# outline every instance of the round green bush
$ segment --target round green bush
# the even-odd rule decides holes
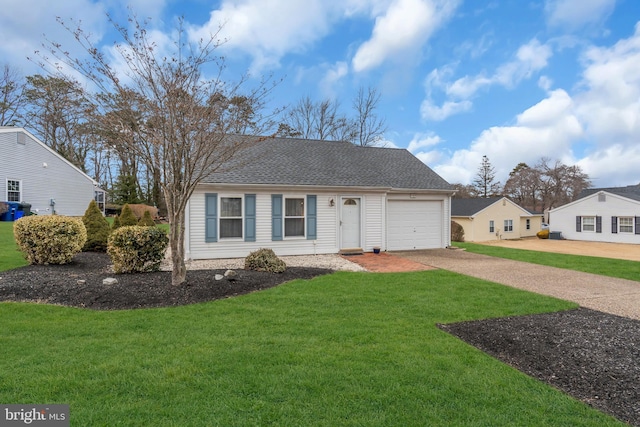
[[[158,271],[166,250],[168,242],[168,238],[165,232],[161,229],[157,227],[137,226],[124,226],[112,231],[108,241],[108,245],[107,252],[111,259],[116,273],[129,273]]]
[[[245,259],[245,269],[250,270],[271,272],[272,273],[281,273],[286,270],[286,266],[285,262],[278,258],[272,249],[263,248],[250,253]]]
[[[43,216],[34,215],[21,218],[14,223],[14,234],[15,240],[26,259],[31,264],[66,264],[72,261],[73,257],[81,251],[87,239],[86,229],[81,219],[57,215]]]

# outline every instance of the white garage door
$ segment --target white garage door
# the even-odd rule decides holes
[[[387,226],[387,241],[389,250],[430,249],[443,247],[442,240],[443,215],[442,202],[438,201],[415,201],[389,201],[388,205]]]

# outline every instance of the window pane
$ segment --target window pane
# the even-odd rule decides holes
[[[623,218],[619,218],[619,230],[620,232],[624,232],[633,233],[633,218],[625,217]]]
[[[20,181],[14,180],[7,180],[7,201],[14,202],[20,202]]]
[[[304,199],[285,199],[285,217],[300,217],[304,216]]]
[[[285,237],[296,236],[304,236],[304,218],[285,218]]]
[[[242,238],[242,219],[220,219],[220,238],[231,238],[235,237]]]
[[[221,198],[221,214],[220,212],[221,217],[242,217],[242,198]]]
[[[595,217],[583,217],[582,220],[583,227],[583,231],[595,231]]]

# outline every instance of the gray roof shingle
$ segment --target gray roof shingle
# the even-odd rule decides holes
[[[640,184],[636,185],[631,185],[624,187],[595,188],[586,189],[582,191],[579,195],[577,199],[580,199],[601,191],[605,191],[614,194],[622,196],[633,200],[640,201]]]
[[[452,198],[451,211],[451,216],[472,216],[491,205],[502,199],[504,197],[476,198],[457,198]]]
[[[342,142],[285,138],[268,138],[255,142],[254,137],[243,137],[250,141],[249,147],[241,151],[232,159],[230,166],[212,174],[202,182],[209,183],[258,184],[275,185],[296,185],[391,188],[397,189],[444,190],[453,190],[452,186],[427,166],[405,149],[398,149],[356,146],[348,142]]]

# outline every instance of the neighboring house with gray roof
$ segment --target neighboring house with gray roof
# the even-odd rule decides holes
[[[474,242],[507,239],[514,239],[535,236],[541,229],[543,214],[531,213],[506,197],[474,198],[452,198],[451,219],[463,227],[465,241]]]
[[[561,232],[563,238],[574,240],[640,244],[640,185],[631,185],[624,187],[593,188],[582,191],[577,200],[549,211],[549,222],[552,230]]]
[[[212,174],[198,186],[188,204],[185,248],[187,259],[242,257],[259,248],[271,248],[279,255],[294,255],[370,251],[375,247],[387,250],[442,248],[450,246],[450,203],[453,187],[405,149],[359,147],[350,143],[286,138],[267,138],[253,143],[231,160],[229,167]]]
[[[96,199],[104,210],[105,192],[99,188],[98,183],[70,162],[23,128],[15,127],[0,127],[0,201],[19,202],[31,205],[30,210],[39,215],[49,215],[55,213],[70,216],[82,216],[92,200]]]

